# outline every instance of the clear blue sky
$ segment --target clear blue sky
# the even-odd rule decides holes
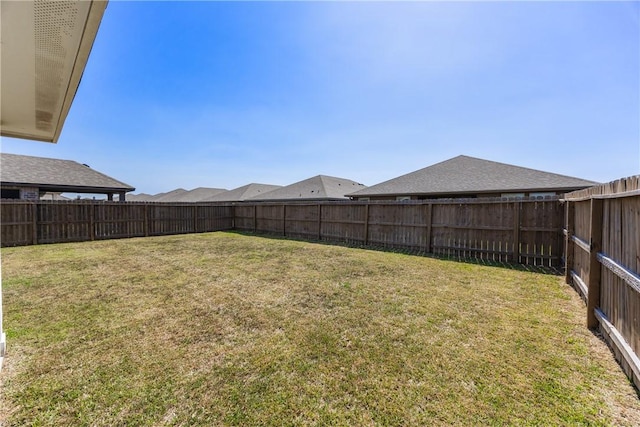
[[[351,2],[112,2],[108,5],[82,81],[57,145],[2,138],[3,152],[76,160],[138,188],[136,192],[157,193],[177,188],[216,187],[231,189],[252,182],[286,185],[322,173],[372,185],[462,154],[604,182],[640,173],[640,2]]]

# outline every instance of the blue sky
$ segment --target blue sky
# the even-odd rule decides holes
[[[82,81],[57,145],[2,138],[2,152],[76,160],[136,187],[136,192],[157,193],[177,188],[214,187],[231,189],[253,182],[285,185],[320,174],[336,176],[372,185],[461,154],[604,182],[640,173],[640,2],[129,2],[113,0],[108,5]]]

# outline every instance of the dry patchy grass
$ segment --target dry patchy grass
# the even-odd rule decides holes
[[[219,232],[211,234],[105,241],[2,249],[5,320],[9,349],[2,377],[1,413],[6,425],[469,425],[637,425],[640,421],[640,402],[604,344],[584,328],[584,306],[575,294],[554,276],[404,255]]]

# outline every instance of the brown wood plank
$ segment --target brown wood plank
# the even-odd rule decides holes
[[[597,253],[602,249],[603,201],[598,199],[591,199],[590,241],[589,266],[589,273],[587,281],[588,288],[587,311],[587,326],[592,329],[597,327],[599,324],[594,311],[600,306],[600,297],[601,271],[600,264],[597,258]]]

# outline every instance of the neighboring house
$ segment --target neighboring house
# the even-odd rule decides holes
[[[227,189],[200,187],[192,190],[187,190],[180,188],[168,192],[151,195],[144,193],[127,195],[127,201],[150,202],[165,202],[169,203],[186,202],[200,202],[219,194],[227,192]]]
[[[158,202],[172,202],[177,198],[187,193],[187,190],[180,188],[164,193],[159,193],[153,196],[149,201]]]
[[[57,200],[59,201],[72,200],[69,198],[61,195],[61,193],[54,193],[48,192],[40,195],[40,200]]]
[[[245,200],[249,202],[262,201],[290,201],[294,200],[303,201],[313,201],[348,200],[345,194],[366,188],[364,185],[351,180],[323,175],[319,175],[263,194],[246,199]]]
[[[596,185],[599,183],[582,179],[461,155],[459,156],[355,192],[347,195],[354,200],[411,200],[447,198],[505,197],[507,198],[552,196]]]
[[[74,161],[1,153],[0,158],[0,178],[1,198],[37,200],[46,193],[106,194],[109,200],[114,200],[114,195],[118,195],[118,200],[124,200],[126,193],[136,189],[131,186],[92,169],[88,166]]]
[[[252,183],[212,196],[201,201],[224,202],[239,202],[250,198],[257,197],[261,195],[277,189],[282,188],[282,186],[256,183]]]
[[[195,189],[187,191],[179,195],[176,195],[170,198],[164,197],[158,201],[183,202],[199,202],[219,194],[227,192],[229,190],[218,188],[212,188],[200,187]]]
[[[126,197],[126,201],[151,201],[151,199],[155,196],[145,193],[141,193],[137,194],[127,194]]]

